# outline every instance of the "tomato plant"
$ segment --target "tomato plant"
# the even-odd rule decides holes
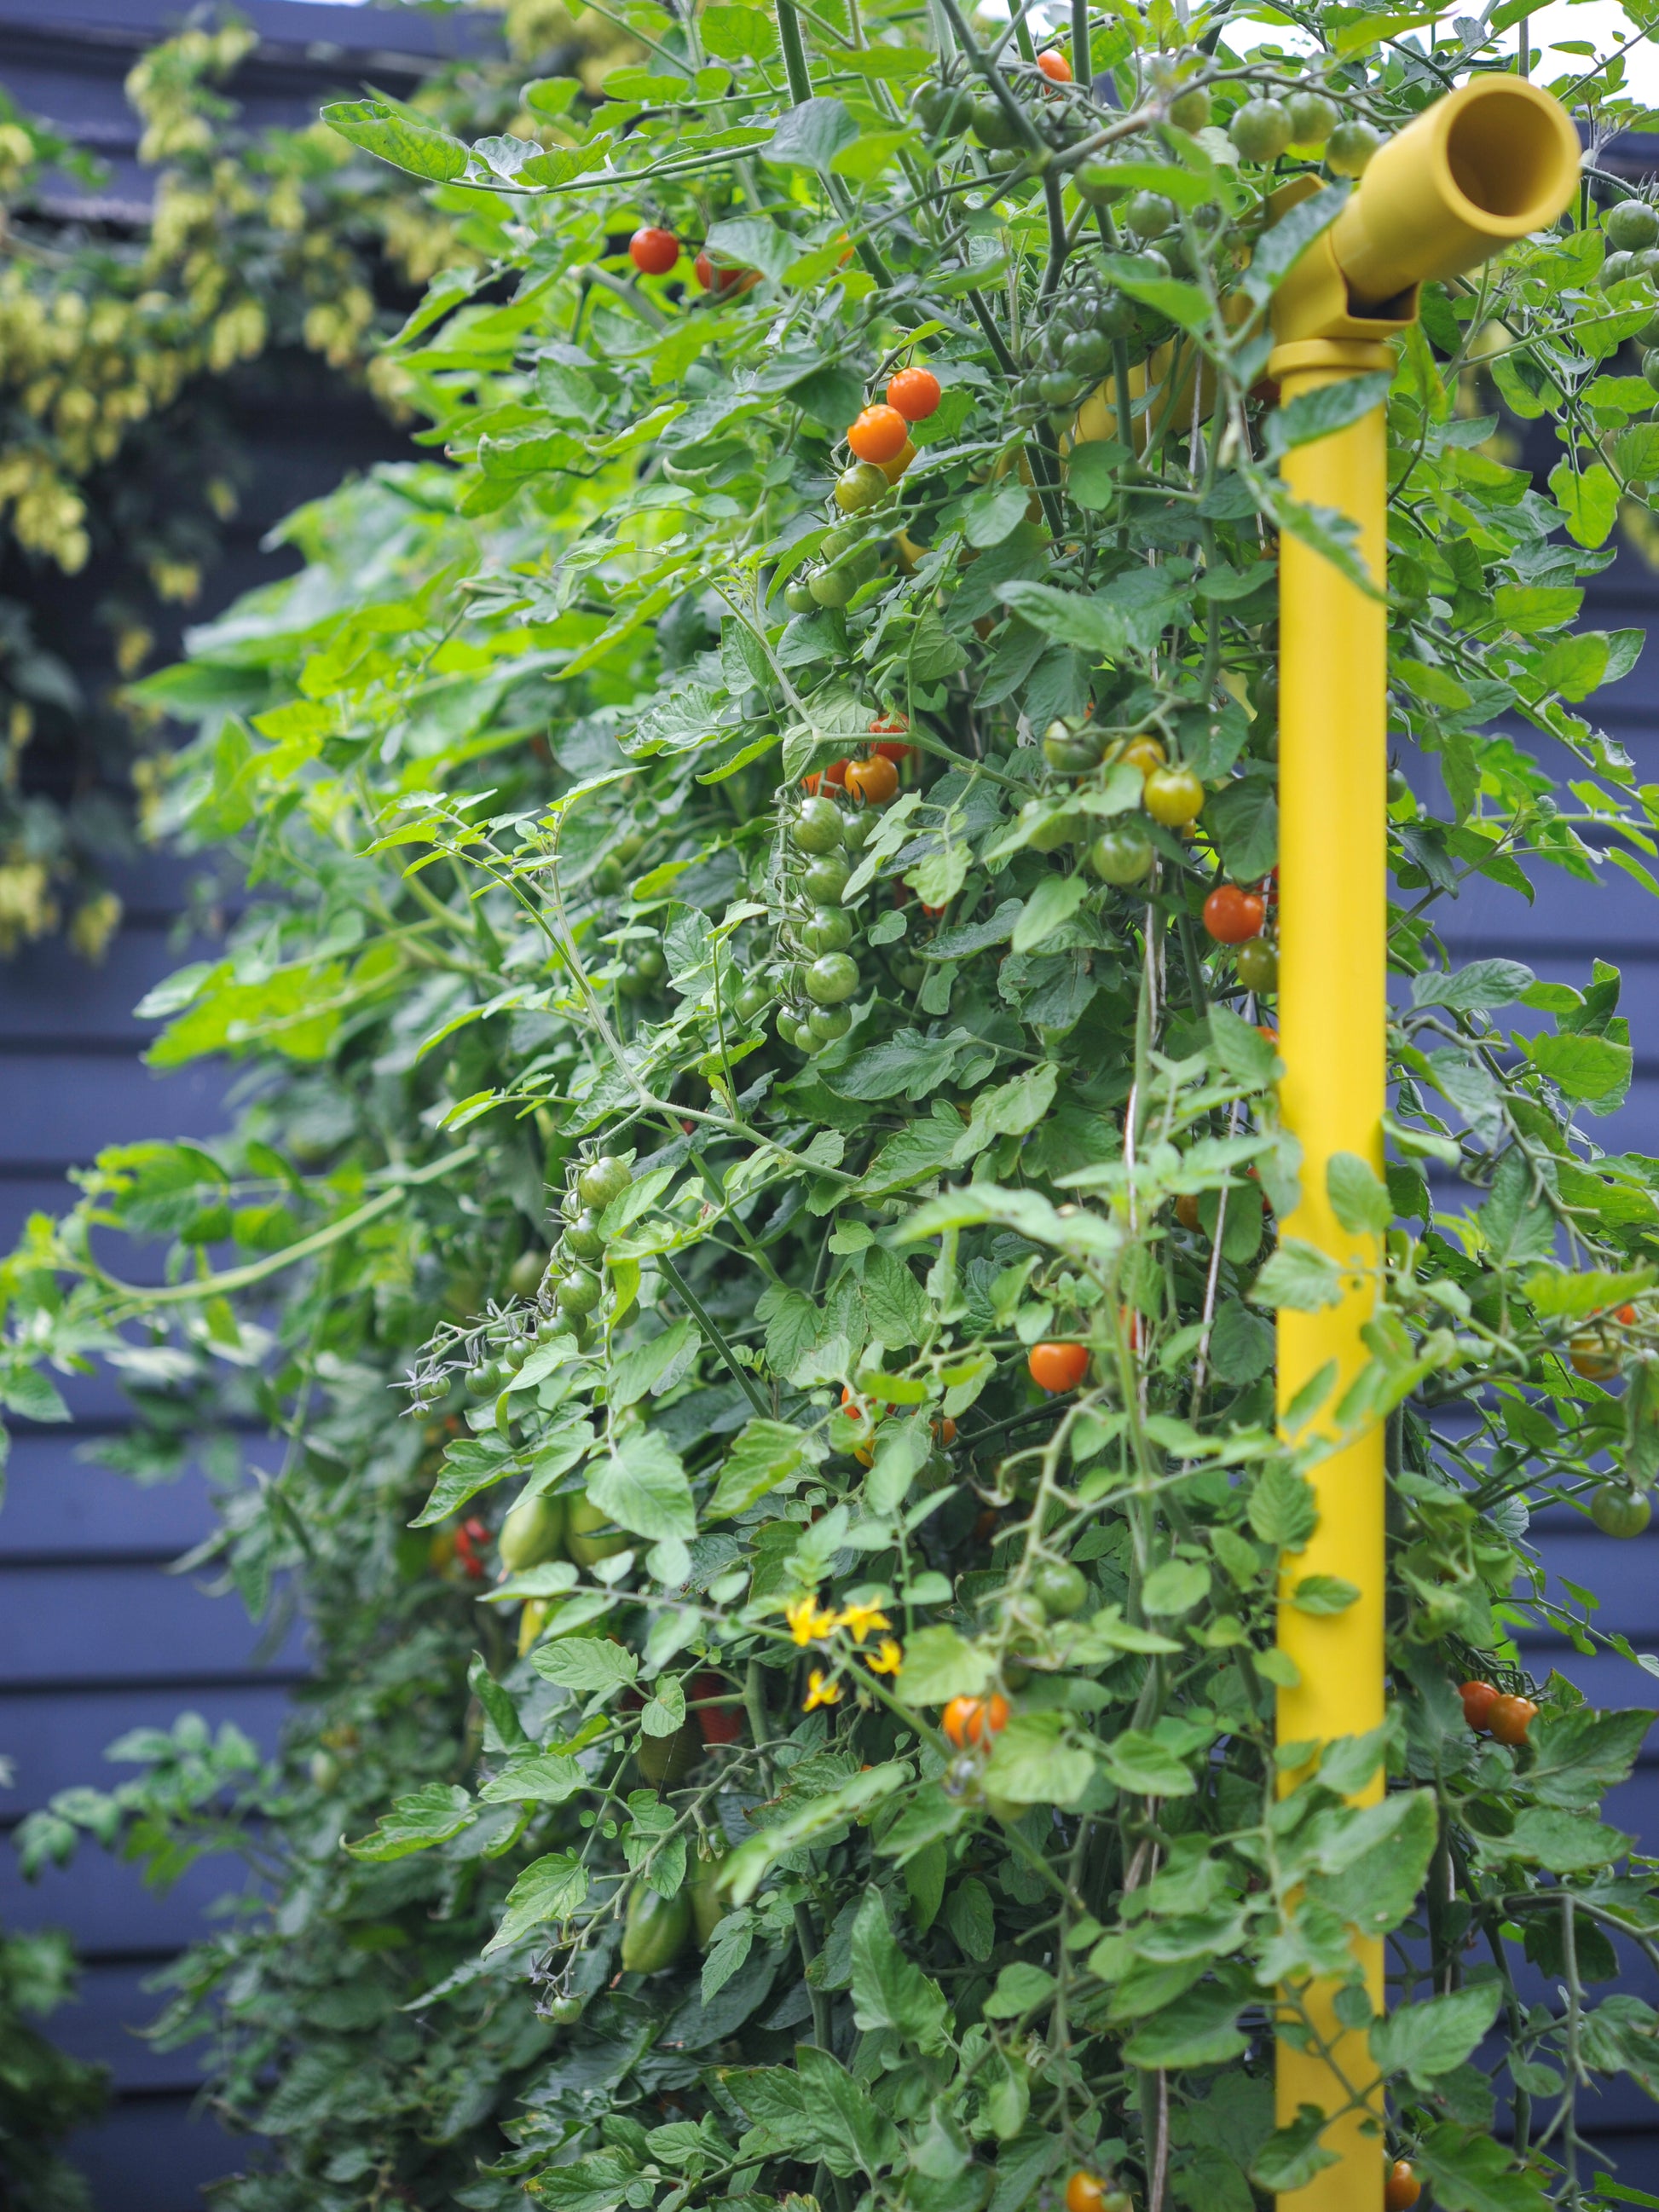
[[[494,274],[488,299],[434,295],[392,350],[430,424],[427,459],[356,481],[295,520],[301,574],[246,604],[137,696],[194,726],[164,793],[172,821],[250,878],[221,951],[167,986],[161,1062],[227,1053],[255,1079],[225,1141],[112,1150],[65,1221],[36,1220],[6,1270],[8,1390],[39,1413],[54,1370],[107,1356],[143,1381],[151,1468],[279,1419],[280,1470],[225,1480],[216,1560],[257,1611],[303,1591],[325,1664],[275,1765],[169,1737],[120,1791],[67,1794],[22,1839],[37,1861],[91,1828],[162,1869],[224,1842],[223,1804],[257,1810],[262,1887],[189,1969],[185,2023],[215,2023],[218,2094],[276,2147],[246,2188],[258,2212],[325,2185],[359,2203],[838,2204],[883,2212],[1010,2212],[1092,2188],[1084,2212],[1255,2203],[1318,2166],[1317,2124],[1273,2112],[1273,2035],[1319,2034],[1307,1981],[1334,1981],[1376,2142],[1450,2203],[1585,2207],[1598,2186],[1594,2087],[1648,2064],[1655,2015],[1607,1986],[1644,1945],[1649,1871],[1596,1808],[1632,1769],[1649,1722],[1522,1668],[1519,1620],[1614,1663],[1621,1644],[1547,1578],[1534,1511],[1634,1521],[1659,1470],[1651,1168],[1597,1141],[1633,1069],[1613,969],[1540,983],[1512,961],[1449,965],[1438,902],[1475,878],[1516,890],[1549,867],[1592,884],[1611,841],[1650,842],[1652,791],[1579,707],[1636,644],[1571,627],[1620,507],[1637,527],[1652,276],[1607,263],[1604,208],[1650,203],[1610,179],[1471,286],[1433,284],[1388,377],[1395,750],[1437,755],[1448,800],[1391,799],[1394,1099],[1380,1148],[1307,1193],[1259,1005],[1276,956],[1276,559],[1288,536],[1346,561],[1342,530],[1289,490],[1261,319],[1340,179],[1453,77],[1512,53],[1470,18],[1356,45],[1352,10],[1313,11],[1302,54],[1132,9],[1091,15],[1060,80],[1006,27],[866,4],[854,41],[784,4],[659,21],[649,52],[605,81],[532,80],[517,132],[451,140],[372,101],[331,111],[335,131],[415,169]],[[1288,1771],[1275,1746],[1279,1605],[1341,1611],[1359,1594],[1304,1567],[1318,1459],[1343,1423],[1382,1425],[1391,1485],[1388,1719]],[[1349,1282],[1296,1233],[1306,1201],[1329,1203],[1379,1301],[1367,1364],[1279,1431],[1273,1317],[1323,1311]],[[628,245],[645,216],[704,246],[698,283],[639,283]],[[1561,441],[1548,497],[1516,466],[1504,410]],[[152,1283],[124,1284],[100,1256],[115,1231],[169,1240]],[[1385,2026],[1352,1962],[1357,1929],[1395,1936]],[[1633,112],[1574,58],[1592,136]],[[1229,940],[1201,920],[1218,883],[1255,927]]]

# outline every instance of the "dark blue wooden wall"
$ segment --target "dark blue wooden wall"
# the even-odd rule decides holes
[[[104,1749],[138,1724],[167,1727],[185,1710],[236,1724],[269,1748],[305,1659],[297,1635],[270,1658],[240,1603],[166,1570],[213,1524],[203,1474],[147,1490],[87,1461],[84,1451],[122,1426],[123,1400],[105,1376],[70,1387],[73,1425],[17,1434],[0,1527],[0,1755],[12,1768],[0,1806],[0,1927],[68,1929],[85,1963],[82,2002],[50,2024],[63,2046],[111,2067],[117,2093],[108,2117],[74,2147],[100,2212],[186,2212],[204,2183],[236,2169],[239,2147],[192,2107],[200,2070],[191,2052],[155,2053],[135,2033],[159,2008],[145,1981],[204,1929],[206,1907],[239,1877],[234,1863],[204,1863],[164,1899],[94,1846],[32,1887],[20,1881],[8,1832],[60,1788],[120,1779]],[[106,1144],[131,1138],[210,1134],[226,1126],[222,1077],[209,1070],[154,1075],[137,1057],[147,1031],[131,1012],[151,985],[193,955],[179,933],[187,875],[175,862],[141,859],[116,872],[127,917],[101,968],[89,969],[55,941],[0,963],[0,1249],[9,1249],[28,1212],[66,1202],[65,1172]],[[50,212],[122,231],[145,220],[148,188],[121,81],[138,55],[189,12],[163,0],[0,0],[0,83],[24,110],[52,121],[109,166],[98,184],[55,180]],[[229,387],[228,405],[255,475],[204,599],[189,612],[198,620],[295,564],[291,555],[263,553],[259,539],[281,516],[378,459],[410,453],[374,408],[307,359],[261,363]],[[324,100],[378,85],[406,94],[441,56],[477,50],[500,26],[408,9],[240,0],[262,40],[231,87],[252,124],[303,125]],[[88,618],[100,581],[95,569],[80,580],[8,574],[3,587],[32,601],[42,640],[75,662],[77,641],[101,635]],[[93,690],[108,672],[80,664],[76,672]],[[120,1263],[142,1272],[155,1258],[135,1252]]]

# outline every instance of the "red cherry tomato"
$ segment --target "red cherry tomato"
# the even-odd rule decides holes
[[[630,258],[638,270],[646,274],[663,275],[673,269],[679,258],[679,241],[674,233],[659,227],[645,226],[633,234],[629,248]]]
[[[1028,1369],[1033,1381],[1049,1395],[1060,1395],[1078,1388],[1086,1374],[1089,1358],[1087,1348],[1081,1344],[1064,1342],[1042,1342],[1033,1346],[1028,1354]]]
[[[1048,50],[1038,55],[1036,64],[1039,70],[1052,82],[1058,83],[1068,83],[1073,81],[1073,73],[1066,56],[1055,50]]]
[[[939,379],[932,371],[916,365],[897,371],[887,384],[886,397],[888,404],[910,423],[927,419],[937,410],[942,394]]]
[[[724,295],[731,292],[746,290],[758,282],[758,271],[742,266],[714,264],[706,249],[699,252],[694,263],[694,272],[699,283],[705,291]]]
[[[865,408],[847,432],[847,444],[858,459],[879,465],[896,459],[908,441],[908,428],[904,416],[893,406],[879,404]]]
[[[1410,2212],[1421,2196],[1421,2185],[1410,2162],[1401,2160],[1393,2163],[1385,2183],[1384,2199],[1385,2212]]]
[[[940,1726],[949,1740],[958,1747],[985,1741],[1005,1729],[1012,1711],[1007,1699],[998,1692],[988,1698],[961,1697],[951,1701],[945,1708]]]
[[[801,779],[803,786],[809,793],[817,794],[821,784],[836,788],[844,788],[848,763],[845,758],[832,762],[823,771],[809,774]]]
[[[705,1746],[728,1745],[740,1741],[743,1725],[740,1711],[731,1705],[714,1705],[699,1703],[696,1717]],[[720,1696],[725,1687],[719,1675],[704,1671],[693,1677],[692,1698],[699,1701]]]
[[[878,754],[847,763],[845,783],[849,794],[872,805],[884,806],[890,803],[899,788],[897,770],[890,759]]]
[[[1470,1680],[1461,1686],[1460,1692],[1465,1718],[1468,1726],[1478,1733],[1486,1732],[1492,1709],[1501,1694],[1495,1685],[1479,1680]]]
[[[870,751],[899,764],[915,751],[915,748],[903,740],[901,734],[908,728],[907,719],[900,714],[873,721],[870,726],[870,733],[876,740]]]
[[[1266,913],[1261,896],[1232,884],[1223,884],[1212,890],[1204,901],[1203,919],[1207,933],[1218,943],[1236,945],[1260,934]]]
[[[1632,1304],[1626,1304],[1616,1309],[1613,1317],[1621,1326],[1629,1327],[1634,1324],[1637,1317],[1636,1309]]]
[[[1530,1723],[1540,1708],[1532,1700],[1516,1695],[1501,1695],[1493,1702],[1488,1721],[1489,1731],[1497,1741],[1513,1747],[1524,1744],[1528,1740]]]

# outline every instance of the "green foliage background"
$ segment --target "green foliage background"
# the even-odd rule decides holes
[[[1273,1750],[1274,1591],[1329,1613],[1353,1592],[1294,1565],[1311,1529],[1317,1395],[1275,1437],[1270,1313],[1331,1299],[1338,1271],[1272,1225],[1294,1207],[1301,1160],[1276,1115],[1273,1038],[1200,912],[1218,877],[1253,882],[1274,861],[1274,562],[1285,531],[1350,560],[1339,520],[1296,506],[1275,465],[1345,401],[1276,416],[1261,396],[1271,291],[1340,191],[1282,214],[1264,194],[1317,160],[1240,161],[1224,125],[1243,101],[1327,84],[1339,112],[1390,131],[1470,70],[1508,67],[1494,29],[1310,10],[1318,57],[1233,53],[1222,23],[1127,8],[1073,32],[1115,108],[1043,79],[1020,38],[878,4],[799,16],[783,5],[624,15],[647,63],[526,85],[526,129],[465,143],[379,101],[331,111],[334,130],[410,170],[470,246],[385,356],[444,459],[383,471],[292,519],[304,573],[245,601],[137,696],[194,728],[155,815],[186,846],[236,853],[257,896],[222,951],[161,988],[159,1065],[226,1052],[246,1064],[248,1104],[222,1144],[113,1148],[64,1220],[37,1220],[6,1271],[9,1405],[50,1419],[52,1364],[112,1361],[147,1418],[135,1473],[204,1455],[222,1488],[212,1561],[258,1615],[304,1604],[319,1672],[275,1765],[194,1722],[125,1743],[133,1783],[65,1796],[22,1838],[37,1864],[97,1834],[169,1879],[204,1849],[242,1849],[252,1879],[236,1916],[181,1967],[166,2033],[213,2028],[219,2109],[270,2140],[222,2199],[237,2207],[829,2204],[1016,2212],[1095,2171],[1147,2206],[1248,2208],[1320,2169],[1318,2126],[1272,2124],[1271,2036],[1301,2032],[1304,1978],[1334,1976],[1388,2111],[1386,2137],[1455,2212],[1610,2202],[1579,2105],[1599,2076],[1656,2082],[1656,2014],[1607,1986],[1659,1930],[1648,1863],[1599,1814],[1649,1723],[1520,1675],[1511,1632],[1543,1619],[1587,1652],[1628,1646],[1545,1591],[1531,1509],[1630,1510],[1655,1475],[1656,1164],[1597,1146],[1632,1065],[1611,968],[1571,988],[1498,959],[1448,973],[1435,914],[1465,879],[1649,872],[1652,794],[1580,708],[1640,641],[1574,627],[1619,512],[1656,474],[1647,271],[1606,268],[1596,195],[1472,283],[1431,288],[1391,379],[1393,727],[1442,768],[1445,817],[1393,796],[1395,1101],[1386,1185],[1357,1159],[1333,1171],[1341,1218],[1378,1238],[1373,1360],[1326,1423],[1387,1422],[1392,1495],[1389,1724],[1288,1763]],[[833,500],[848,422],[915,355],[945,386],[898,485],[844,519]],[[901,714],[913,753],[889,805],[802,804],[801,785]],[[1143,362],[1166,398],[1201,355],[1216,398],[1145,409],[1133,452],[1077,403]],[[1149,732],[1205,788],[1192,838],[1156,820],[1124,742]],[[1474,1671],[1540,1698],[1524,1747],[1474,1735],[1455,1689]],[[1600,129],[1640,124],[1614,58],[1556,87]],[[167,1240],[167,1287],[129,1288],[98,1257],[112,1228]],[[242,1477],[226,1424],[253,1410],[285,1440],[279,1473]],[[1513,464],[1502,412],[1556,427],[1548,495]],[[1393,1936],[1386,2023],[1352,1979],[1354,1929]],[[637,279],[620,246],[647,219],[688,243],[672,277]],[[1038,1342],[1083,1347],[1081,1388],[1050,1398],[1028,1376]],[[942,1733],[946,1701],[1007,1693],[1006,1726]],[[1127,888],[1094,859],[1103,830],[1151,854]],[[1565,787],[1499,717],[1564,749]],[[688,281],[699,244],[751,284]],[[844,881],[805,872],[833,829]]]

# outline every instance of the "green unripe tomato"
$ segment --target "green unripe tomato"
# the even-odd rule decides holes
[[[815,605],[830,609],[845,607],[858,587],[857,581],[848,568],[839,568],[815,570],[809,579],[809,589]]]
[[[1176,94],[1170,101],[1168,112],[1170,123],[1189,134],[1195,133],[1208,126],[1212,112],[1212,97],[1206,87],[1194,87]]]
[[[995,150],[1009,150],[1020,143],[1020,135],[1013,122],[995,97],[988,94],[973,99],[970,110],[972,131],[982,147]]]
[[[311,1754],[307,1763],[308,1776],[313,1786],[321,1791],[331,1791],[338,1782],[340,1772],[339,1763],[326,1748],[319,1748]]]
[[[1328,142],[1340,118],[1334,102],[1321,92],[1307,91],[1294,94],[1285,104],[1290,121],[1292,145],[1316,149]]]
[[[1163,826],[1177,829],[1195,819],[1202,810],[1206,794],[1202,782],[1190,769],[1173,764],[1155,769],[1146,779],[1142,800],[1147,812]]]
[[[1659,283],[1659,247],[1649,247],[1637,250],[1632,257],[1632,275],[1644,278],[1650,283]]]
[[[595,1261],[603,1257],[606,1240],[599,1227],[598,1215],[586,1208],[567,1229],[563,1241],[570,1254],[582,1261]]]
[[[1045,405],[1053,408],[1067,408],[1079,398],[1086,386],[1088,380],[1072,370],[1064,368],[1044,372],[1037,379],[1039,396]]]
[[[883,469],[872,462],[857,461],[842,472],[833,489],[836,505],[844,513],[857,513],[873,506],[887,495],[890,487]]]
[[[1174,203],[1164,196],[1150,190],[1139,190],[1131,196],[1124,209],[1124,221],[1139,239],[1149,239],[1161,236],[1173,227],[1177,217]]]
[[[831,853],[842,842],[843,818],[840,807],[832,800],[819,793],[805,798],[789,825],[789,837],[798,851],[812,856]]]
[[[1073,332],[1064,340],[1061,349],[1062,359],[1066,368],[1090,380],[1100,378],[1110,370],[1112,364],[1112,348],[1109,338],[1098,330],[1091,329]]]
[[[537,1340],[545,1344],[567,1333],[568,1325],[564,1320],[556,1315],[545,1315],[538,1319],[535,1330]]]
[[[632,1168],[623,1160],[612,1155],[599,1155],[586,1164],[579,1173],[575,1188],[580,1207],[599,1213],[633,1183]]]
[[[621,1951],[623,1970],[648,1974],[665,1970],[674,1964],[684,1948],[691,1929],[691,1909],[684,1888],[671,1899],[665,1899],[642,1883],[636,1883],[629,1893]]]
[[[564,1543],[570,1559],[587,1568],[633,1547],[634,1538],[615,1528],[603,1510],[580,1492],[568,1499]]]
[[[820,1048],[836,1041],[848,1033],[852,1024],[852,1015],[844,1005],[814,1006],[806,1018],[806,1029],[814,1048]]]
[[[843,815],[842,834],[843,844],[848,851],[855,853],[861,850],[872,834],[874,819],[874,810],[866,807]]]
[[[1089,205],[1098,207],[1110,204],[1122,198],[1125,189],[1114,163],[1092,160],[1082,162],[1074,173],[1073,180],[1080,198]]]
[[[1040,1560],[1033,1570],[1030,1589],[1050,1618],[1071,1618],[1079,1612],[1091,1596],[1090,1584],[1081,1571],[1068,1561]]]
[[[1049,723],[1042,740],[1042,751],[1049,766],[1064,774],[1080,774],[1098,764],[1103,750],[1100,733],[1087,726],[1076,726],[1060,719]]]
[[[526,1337],[514,1340],[506,1346],[500,1356],[500,1364],[504,1375],[516,1375],[522,1368],[528,1356],[532,1340]]]
[[[1659,244],[1659,215],[1650,204],[1639,199],[1626,199],[1608,210],[1603,219],[1603,232],[1610,247],[1634,252]]]
[[[804,1026],[794,1010],[786,1006],[779,1010],[775,1021],[775,1028],[781,1041],[796,1050],[805,1050],[809,1047],[801,1041],[805,1034]]]
[[[766,985],[757,979],[752,979],[742,987],[736,998],[735,1011],[739,1019],[746,1023],[754,1021],[763,1014],[770,1002],[771,994]]]
[[[802,872],[802,886],[807,896],[818,907],[833,907],[840,903],[851,874],[850,866],[841,852],[835,852],[813,858]]]
[[[1086,817],[1067,812],[1045,814],[1041,801],[1031,801],[1022,811],[1022,818],[1032,817],[1032,825],[1026,832],[1025,843],[1032,849],[1047,854],[1063,849],[1089,835]]]
[[[810,579],[805,576],[795,576],[787,584],[783,594],[786,606],[792,613],[803,614],[812,612],[817,605],[811,588]]]
[[[1264,166],[1276,160],[1291,143],[1291,118],[1284,104],[1273,97],[1249,100],[1235,112],[1228,125],[1229,137],[1243,159]]]
[[[1382,143],[1382,136],[1370,125],[1358,119],[1340,123],[1330,135],[1325,147],[1325,166],[1333,176],[1356,178],[1362,175]]]
[[[957,135],[968,126],[971,113],[971,96],[964,86],[950,86],[934,82],[923,84],[913,97],[912,106],[929,135],[935,138]]]
[[[891,961],[891,974],[900,988],[910,992],[917,991],[927,976],[927,964],[911,954],[901,951]]]
[[[1659,391],[1659,346],[1644,352],[1641,362],[1641,372],[1650,386]]]
[[[585,2008],[584,2000],[579,1995],[570,1992],[552,1997],[544,2007],[544,2015],[550,2023],[558,2027],[575,2025],[581,2019]]]
[[[504,1518],[498,1540],[498,1552],[501,1565],[511,1574],[517,1574],[556,1556],[562,1547],[565,1527],[565,1503],[562,1498],[540,1495],[519,1498]]]
[[[574,1267],[559,1279],[554,1294],[561,1311],[577,1316],[589,1316],[598,1309],[603,1296],[603,1286],[598,1276],[585,1267]]]
[[[594,890],[602,897],[613,897],[619,894],[623,886],[625,878],[623,868],[614,856],[607,855],[594,868],[591,880]]]
[[[1605,289],[1612,289],[1633,273],[1634,255],[1627,252],[1616,252],[1607,255],[1599,275],[1600,286]]]
[[[465,1371],[465,1384],[469,1394],[480,1400],[495,1395],[500,1388],[501,1379],[500,1370],[494,1360],[482,1360]]]
[[[817,1006],[836,1006],[854,996],[860,986],[860,972],[854,961],[845,952],[832,952],[815,959],[806,972],[805,985],[807,994]]]
[[[1154,856],[1152,843],[1143,825],[1132,818],[1109,826],[1097,837],[1090,851],[1090,862],[1096,874],[1107,884],[1122,886],[1142,881],[1151,870]]]
[[[853,941],[855,933],[854,918],[846,908],[838,906],[817,908],[800,928],[800,939],[805,948],[814,956],[844,951]]]
[[[1589,1514],[1595,1527],[1604,1534],[1619,1539],[1631,1539],[1644,1534],[1651,1518],[1651,1504],[1646,1493],[1619,1483],[1607,1483],[1599,1486],[1592,1494]]]
[[[1238,945],[1235,956],[1237,971],[1240,981],[1247,990],[1258,993],[1277,988],[1279,971],[1278,956],[1273,947],[1258,936]]]
[[[545,1265],[545,1255],[534,1249],[520,1254],[514,1261],[507,1276],[508,1289],[519,1297],[532,1297],[538,1287]]]
[[[723,1836],[708,1835],[700,1842],[688,1875],[687,1887],[699,1948],[706,1951],[720,1923],[730,1909],[729,1902],[718,1889],[720,1869],[727,1851]]]

